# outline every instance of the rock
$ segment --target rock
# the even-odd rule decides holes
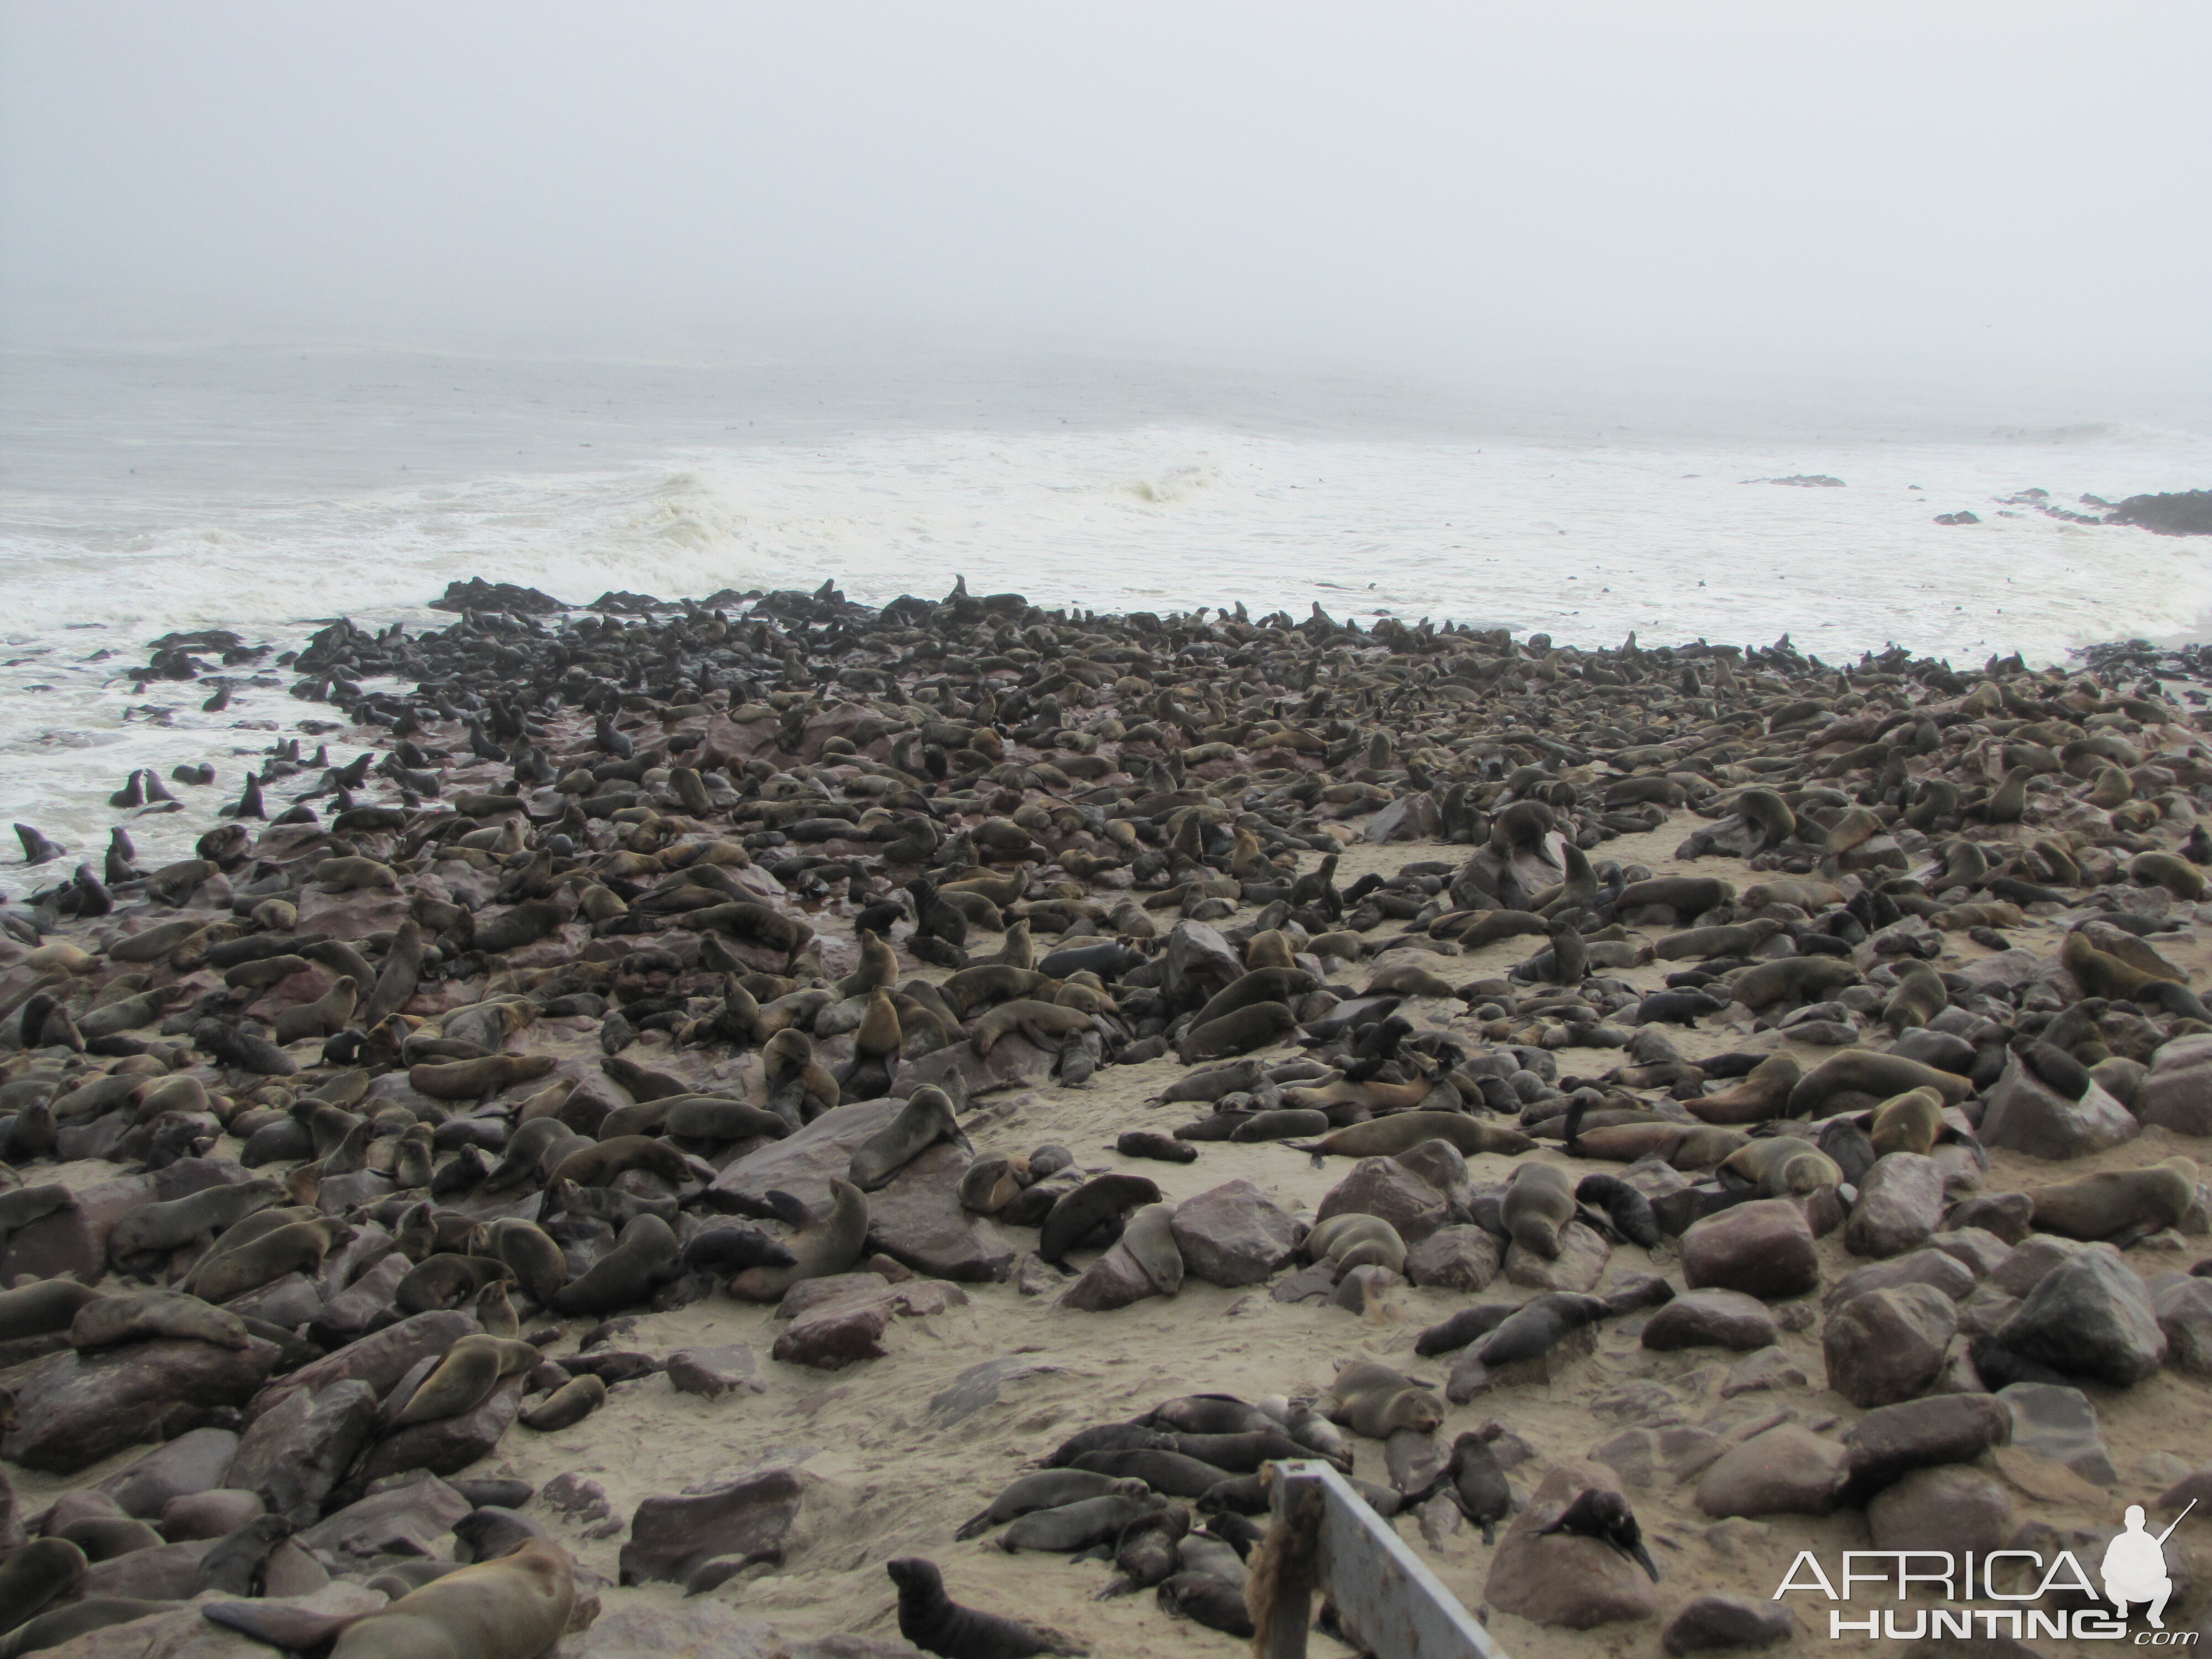
[[[1463,1154],[1446,1140],[1432,1139],[1425,1141],[1395,1157],[1393,1161],[1418,1176],[1445,1199],[1449,1214],[1466,1215],[1472,1200],[1471,1176]]]
[[[1361,830],[1362,841],[1376,846],[1394,841],[1426,841],[1437,839],[1441,830],[1441,817],[1431,795],[1427,791],[1398,798],[1375,813]]]
[[[1823,1349],[1830,1386],[1861,1408],[1870,1408],[1915,1398],[1935,1382],[1958,1324],[1954,1306],[1943,1293],[1924,1285],[1910,1285],[1859,1296],[1829,1316],[1823,1331]]]
[[[1723,1399],[1734,1398],[1743,1394],[1808,1386],[1808,1376],[1784,1349],[1778,1346],[1760,1348],[1731,1367],[1719,1390]]]
[[[2212,1381],[2212,1279],[2176,1275],[2162,1285],[2153,1300],[2154,1311],[2168,1345],[2168,1363],[2183,1374],[2203,1381]]]
[[[654,1581],[683,1582],[700,1564],[723,1558],[777,1559],[801,1507],[801,1490],[798,1474],[781,1467],[750,1474],[705,1492],[647,1498],[638,1505],[619,1559],[620,1582],[629,1584]]]
[[[233,1486],[258,1494],[270,1512],[289,1517],[297,1525],[308,1524],[320,1513],[322,1502],[366,1445],[377,1424],[378,1396],[368,1382],[350,1379],[336,1382],[314,1395],[295,1391],[247,1425],[228,1477]]]
[[[1606,1623],[1652,1617],[1659,1606],[1656,1589],[1636,1563],[1603,1542],[1570,1533],[1545,1533],[1581,1492],[1593,1487],[1622,1490],[1612,1471],[1594,1462],[1563,1462],[1549,1472],[1526,1508],[1510,1525],[1492,1559],[1483,1598],[1498,1609],[1537,1624],[1584,1630]]]
[[[1880,1407],[1862,1417],[1843,1436],[1849,1468],[1848,1501],[1863,1504],[1868,1498],[1916,1469],[1973,1462],[1991,1448],[2007,1444],[2012,1437],[2013,1413],[2006,1402],[1987,1394],[1959,1394],[1930,1396]]]
[[[1241,957],[1217,930],[1203,922],[1180,921],[1170,933],[1161,956],[1161,989],[1171,1012],[1197,1008],[1245,972]]]
[[[758,1377],[756,1355],[749,1347],[732,1346],[680,1350],[670,1355],[665,1369],[671,1385],[678,1391],[712,1400],[742,1388],[754,1393],[765,1392],[766,1383]]]
[[[779,1362],[805,1365],[821,1370],[836,1370],[861,1359],[882,1357],[889,1352],[881,1340],[894,1316],[890,1306],[884,1300],[856,1297],[836,1302],[797,1318],[773,1345],[772,1358]]]
[[[1754,1602],[1738,1596],[1705,1594],[1686,1605],[1667,1626],[1662,1636],[1662,1650],[1671,1656],[1721,1650],[1770,1646],[1790,1638],[1799,1632],[1798,1621],[1785,1606],[1773,1602]]]
[[[240,1446],[240,1436],[225,1430],[210,1427],[194,1430],[182,1435],[99,1484],[98,1489],[110,1495],[125,1514],[143,1520],[155,1519],[173,1499],[223,1486]]]
[[[1379,1306],[1381,1300],[1387,1290],[1408,1283],[1401,1274],[1379,1264],[1361,1264],[1346,1272],[1337,1283],[1330,1299],[1334,1305],[1361,1316]]]
[[[459,1337],[477,1332],[479,1327],[471,1315],[456,1310],[438,1310],[404,1318],[277,1379],[255,1396],[248,1407],[249,1419],[259,1416],[292,1392],[303,1390],[313,1395],[340,1381],[353,1379],[366,1382],[381,1397],[422,1358],[442,1355]]]
[[[907,1164],[884,1187],[868,1194],[869,1218],[868,1245],[921,1275],[962,1282],[1002,1282],[1011,1276],[1016,1253],[991,1220],[966,1212],[958,1201],[958,1182],[971,1161],[970,1153],[940,1141]]]
[[[2014,1298],[2025,1298],[2049,1273],[2087,1248],[2081,1243],[2051,1234],[2035,1234],[2018,1244],[1989,1273],[1987,1285]]]
[[[1801,1209],[1785,1199],[1742,1203],[1695,1222],[1680,1238],[1685,1279],[1689,1287],[1734,1290],[1769,1301],[1805,1294],[1818,1288],[1821,1279],[1814,1235]]]
[[[162,1420],[175,1410],[242,1407],[267,1377],[280,1352],[273,1344],[253,1340],[239,1350],[190,1340],[156,1340],[89,1353],[68,1351],[40,1361],[11,1387],[15,1411],[0,1445],[0,1455],[24,1467],[57,1474],[72,1474],[158,1431]]]
[[[366,1560],[389,1554],[431,1557],[440,1554],[436,1541],[476,1507],[436,1476],[424,1474],[355,1502],[296,1535],[301,1547]]]
[[[1859,1195],[1844,1230],[1846,1246],[1854,1255],[1878,1258],[1893,1257],[1923,1245],[1943,1218],[1944,1199],[1942,1174],[1933,1158],[1910,1152],[1892,1152],[1879,1158],[1859,1184]]]
[[[1467,1224],[1438,1228],[1408,1251],[1404,1268],[1407,1278],[1413,1285],[1470,1292],[1482,1290],[1494,1279],[1501,1266],[1503,1251],[1496,1237],[1482,1228]]]
[[[173,1542],[139,1549],[93,1565],[81,1584],[83,1598],[118,1598],[151,1601],[183,1601],[191,1595],[202,1559],[212,1547],[212,1540]]]
[[[52,1212],[9,1235],[0,1255],[0,1284],[15,1284],[26,1273],[40,1279],[66,1276],[95,1285],[107,1270],[106,1247],[109,1235],[124,1214],[161,1200],[152,1176],[125,1176],[76,1189],[74,1207]]]
[[[2005,1243],[2015,1245],[2031,1236],[2033,1200],[2026,1193],[1980,1194],[1963,1200],[1950,1212],[1946,1225],[1956,1229],[1973,1228],[1984,1231]]]
[[[1430,1182],[1392,1158],[1376,1157],[1358,1160],[1350,1174],[1323,1198],[1316,1212],[1316,1224],[1346,1212],[1371,1214],[1389,1222],[1409,1247],[1425,1239],[1444,1224],[1447,1213],[1446,1198]]]
[[[472,1411],[408,1426],[374,1444],[362,1464],[356,1478],[364,1482],[422,1468],[438,1475],[456,1474],[493,1450],[518,1415],[527,1376],[519,1375],[501,1384]]]
[[[1822,1301],[1830,1311],[1870,1291],[1894,1288],[1908,1284],[1925,1284],[1941,1291],[1955,1303],[1972,1294],[1977,1285],[1973,1272],[1948,1251],[1929,1247],[1857,1268],[1832,1286]]]
[[[904,1109],[902,1099],[888,1098],[837,1107],[782,1139],[769,1143],[726,1165],[709,1190],[708,1205],[757,1219],[772,1218],[775,1212],[766,1195],[775,1189],[791,1193],[818,1215],[830,1206],[829,1180],[846,1177],[854,1152]],[[872,1236],[873,1232],[876,1194],[870,1194]]]
[[[1334,1294],[1335,1283],[1334,1265],[1325,1261],[1307,1266],[1277,1280],[1270,1286],[1270,1298],[1279,1303],[1290,1304],[1304,1301],[1327,1302]]]
[[[1238,1178],[1201,1193],[1177,1205],[1170,1223],[1172,1235],[1183,1259],[1187,1275],[1229,1289],[1259,1285],[1291,1261],[1303,1230],[1251,1182]]]
[[[2142,1125],[2129,1109],[2093,1082],[2080,1101],[2067,1101],[2013,1057],[2008,1059],[2003,1074],[1986,1095],[1979,1135],[1984,1146],[2017,1151],[2036,1158],[2054,1161],[2078,1158],[2124,1143],[2140,1133]]]
[[[2099,1486],[2111,1487],[2118,1485],[2119,1476],[2100,1434],[2094,1406],[2081,1391],[2053,1384],[2020,1382],[1999,1389],[1997,1396],[2012,1413],[2011,1443],[2014,1448],[2051,1460]]]
[[[1079,1311],[1099,1312],[1117,1310],[1159,1293],[1158,1289],[1127,1246],[1118,1241],[1087,1267],[1060,1298],[1060,1305]]]
[[[1718,1346],[1745,1352],[1767,1347],[1778,1340],[1778,1331],[1772,1315],[1759,1299],[1737,1291],[1699,1288],[1678,1296],[1652,1314],[1642,1332],[1642,1346],[1659,1352],[1697,1346]]]
[[[1958,1464],[1914,1469],[1875,1496],[1867,1506],[1867,1522],[1876,1550],[1975,1551],[1978,1554],[2004,1547],[2011,1535],[2015,1522],[2011,1498],[2002,1484],[1978,1469]]]
[[[1990,1460],[1998,1474],[2021,1492],[2045,1506],[2065,1506],[2101,1512],[2109,1502],[2109,1494],[2063,1465],[2043,1455],[2008,1444],[1993,1449]]]
[[[1057,1364],[1011,1358],[986,1361],[966,1368],[955,1377],[951,1384],[930,1398],[927,1416],[932,1426],[942,1429],[960,1422],[1000,1401],[1005,1387],[1030,1377],[1058,1374],[1064,1369]]]
[[[2153,1057],[2149,1073],[2137,1090],[2133,1104],[2135,1115],[2144,1124],[2198,1137],[2212,1136],[2212,1034],[2200,1033],[2172,1039],[2162,1045]]]
[[[1504,1259],[1504,1276],[1510,1282],[1538,1291],[1587,1292],[1594,1289],[1604,1274],[1610,1258],[1611,1247],[1606,1239],[1586,1224],[1575,1219],[1559,1232],[1560,1253],[1557,1260],[1547,1260],[1516,1243],[1508,1246]]]
[[[2002,1346],[2068,1376],[2084,1376],[2124,1388],[2155,1374],[2165,1358],[2166,1343],[2142,1280],[2110,1249],[2097,1247],[2081,1250],[2044,1275],[1996,1335]]]
[[[291,1273],[258,1289],[232,1298],[223,1305],[233,1313],[295,1331],[319,1317],[325,1305],[311,1280],[303,1273]]]
[[[1954,1257],[1978,1280],[1993,1272],[2008,1255],[2014,1241],[2008,1242],[1979,1226],[1966,1226],[1938,1233],[1930,1242],[1930,1248]]]
[[[1846,1454],[1844,1446],[1798,1425],[1785,1424],[1753,1436],[1723,1453],[1705,1472],[1695,1493],[1698,1505],[1706,1514],[1717,1518],[1782,1514],[1825,1516],[1833,1509],[1845,1469]]]

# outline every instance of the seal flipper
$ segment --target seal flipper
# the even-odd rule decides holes
[[[326,1644],[367,1614],[334,1616],[255,1600],[205,1604],[202,1610],[206,1620],[272,1647],[293,1651]]]

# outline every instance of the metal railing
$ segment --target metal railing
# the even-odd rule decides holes
[[[1329,1597],[1344,1632],[1379,1659],[1508,1659],[1502,1650],[1435,1575],[1329,1464],[1317,1460],[1277,1463],[1273,1493],[1273,1513],[1290,1528],[1279,1559],[1271,1564],[1273,1599],[1255,1643],[1255,1659],[1304,1659],[1315,1590]]]

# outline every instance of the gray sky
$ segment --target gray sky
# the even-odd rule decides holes
[[[178,0],[0,0],[0,296],[10,336],[252,332],[460,341],[538,333],[581,346],[620,346],[794,326],[848,333],[907,329],[1431,365],[1564,357],[1942,373],[2008,365],[2198,382],[2212,367],[2212,5],[2172,3],[1479,4],[799,3]]]

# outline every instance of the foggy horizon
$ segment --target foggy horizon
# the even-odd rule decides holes
[[[1856,383],[1987,382],[2194,392],[2212,361],[2202,294],[2212,286],[2212,131],[2191,69],[2212,44],[2212,15],[2181,6],[1793,14],[1723,4],[1662,15],[1613,6],[1538,18],[1455,9],[1129,6],[1074,12],[975,4],[906,15],[862,8],[553,7],[305,12],[256,3],[147,8],[0,4],[0,335],[10,346],[160,344],[203,338],[593,357],[968,349],[1248,362],[1451,380],[1566,365]]]

